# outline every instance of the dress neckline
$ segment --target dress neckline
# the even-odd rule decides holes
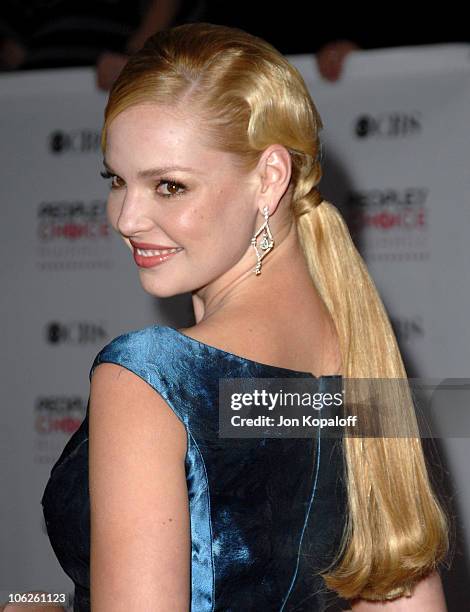
[[[340,378],[342,374],[336,374],[316,376],[310,372],[300,371],[263,363],[219,348],[201,341],[185,334],[174,327],[165,325],[159,325],[159,327],[166,329],[174,333],[181,338],[189,342],[197,344],[211,350],[245,362],[251,363],[264,368],[278,371],[282,371],[305,376],[318,380],[332,378]]]

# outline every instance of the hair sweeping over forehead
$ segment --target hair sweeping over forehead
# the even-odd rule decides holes
[[[406,379],[407,375],[389,318],[363,260],[353,242],[343,217],[334,205],[323,199],[317,187],[322,175],[319,137],[322,121],[300,73],[269,43],[240,29],[206,23],[190,23],[155,33],[128,61],[111,90],[106,108],[101,143],[105,151],[107,126],[119,113],[136,104],[158,104],[194,118],[208,147],[233,154],[240,167],[249,171],[255,167],[264,149],[272,144],[282,144],[290,152],[292,163],[292,212],[296,221],[299,238],[313,282],[333,318],[339,336],[344,378]],[[322,572],[326,585],[345,599],[386,600],[410,593],[417,581],[431,572],[445,559],[449,549],[449,519],[431,485],[420,439],[411,395],[398,384],[393,398],[394,414],[369,414],[388,428],[406,426],[411,435],[404,437],[343,437],[348,499],[348,512],[341,544],[333,563]],[[361,405],[361,418],[374,408]],[[353,390],[347,400],[356,401]]]

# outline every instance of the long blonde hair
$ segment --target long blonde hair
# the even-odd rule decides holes
[[[235,154],[244,168],[253,170],[266,146],[276,143],[286,146],[292,158],[292,211],[311,276],[335,323],[340,343],[344,377],[406,379],[406,373],[394,333],[380,297],[361,257],[354,245],[343,217],[334,205],[323,199],[317,187],[322,175],[319,155],[321,119],[300,73],[269,43],[239,29],[205,23],[190,23],[154,34],[128,62],[111,90],[105,113],[101,145],[104,152],[106,145],[106,128],[116,115],[134,104],[146,103],[190,109],[198,121],[204,121],[204,133],[208,146]],[[404,437],[347,437],[343,439],[348,498],[348,511],[341,545],[333,564],[322,573],[326,585],[344,598],[387,599],[406,594],[419,579],[436,568],[448,551],[448,519],[432,488],[427,471],[411,398],[399,392],[394,403],[396,420],[406,423],[413,435]]]

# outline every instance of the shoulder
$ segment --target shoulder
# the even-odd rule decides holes
[[[148,356],[156,357],[165,345],[163,343],[166,327],[158,325],[152,325],[146,327],[130,331],[119,335],[115,337],[104,346],[96,356],[91,369],[90,373],[90,377],[95,366],[104,361],[112,361],[113,359],[126,360],[133,359],[138,362],[142,362]]]
[[[168,363],[170,352],[165,336],[166,327],[157,325],[153,325],[117,336],[104,347],[95,358],[90,373],[90,428],[100,425],[101,420],[112,419],[114,429],[122,426],[121,432],[131,431],[131,428],[138,428],[144,431],[165,431],[174,449],[184,456],[187,448],[186,419],[179,406],[177,393],[170,397],[167,389],[165,367]],[[177,386],[174,376],[169,384]]]
[[[209,320],[201,322],[191,327],[179,329],[181,333],[202,343],[223,351],[237,355],[245,355],[249,359],[255,360],[264,356],[269,356],[273,351],[273,339],[269,332],[269,326],[264,322],[255,322],[252,317],[239,313],[235,316],[231,316],[229,320]]]
[[[224,359],[207,359],[207,347],[184,339],[182,332],[167,326],[153,325],[148,327],[129,332],[118,336],[102,348],[93,361],[89,375],[94,394],[100,392],[104,399],[109,392],[114,394],[125,393],[124,387],[134,389],[134,393],[145,394],[149,402],[155,404],[165,402],[180,420],[188,432],[194,423],[214,418],[214,414],[208,414],[204,409],[205,401],[214,399],[218,394],[213,379],[219,371],[223,372],[225,366]],[[93,380],[103,364],[114,364],[122,367],[115,370],[108,365],[108,374],[101,373],[99,382]],[[127,416],[131,416],[130,410],[139,410],[129,402]],[[123,375],[128,382],[122,385]],[[179,432],[183,434],[183,428],[179,426]],[[156,412],[150,409],[148,413]],[[105,408],[112,410],[111,406]]]
[[[125,375],[135,380],[134,384],[152,397],[151,389],[147,389],[136,378],[140,378],[171,405],[173,410],[183,422],[187,421],[178,400],[179,381],[183,385],[182,374],[188,355],[182,355],[177,346],[177,339],[168,327],[157,325],[153,325],[144,328],[135,330],[119,335],[105,345],[95,357],[89,372],[89,379],[91,383],[99,366],[104,363],[121,365],[121,371],[125,369],[134,374],[134,379],[129,373]],[[114,379],[110,374],[108,382],[114,386],[119,384],[118,375]],[[113,368],[105,368],[111,373]]]
[[[182,421],[159,393],[139,375],[118,363],[102,362],[95,367],[90,386],[90,406],[89,417],[91,438],[94,424],[100,432],[104,423],[108,420],[108,431],[112,432],[113,436],[122,435],[128,438],[133,435],[151,435],[160,437],[165,433],[165,440],[171,440],[175,458],[184,458],[186,451],[186,430]]]

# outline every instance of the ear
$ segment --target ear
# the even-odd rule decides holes
[[[266,148],[261,157],[258,164],[257,169],[260,180],[260,188],[256,204],[261,212],[265,206],[268,206],[270,215],[274,213],[278,206],[280,201],[287,190],[290,182],[292,165],[290,155],[287,149],[281,145],[275,144]]]

